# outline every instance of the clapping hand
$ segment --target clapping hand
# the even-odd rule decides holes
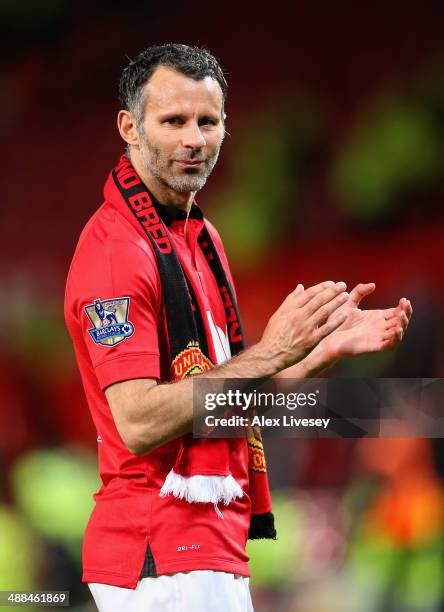
[[[332,314],[333,319],[345,313],[348,318],[328,336],[322,340],[323,348],[332,360],[369,353],[386,351],[395,347],[401,341],[409,323],[412,312],[412,307],[410,301],[402,297],[396,307],[385,309],[361,310],[359,307],[361,300],[375,291],[375,283],[367,284],[358,284],[350,293],[348,300]]]

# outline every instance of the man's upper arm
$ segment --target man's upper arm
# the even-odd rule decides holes
[[[101,390],[115,383],[125,380],[160,377],[160,363],[158,333],[162,322],[160,285],[152,251],[142,249],[138,244],[125,240],[110,238],[103,243],[85,249],[77,261],[71,274],[70,285],[72,310],[80,330]]]

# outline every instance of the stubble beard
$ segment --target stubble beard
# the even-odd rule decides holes
[[[143,132],[139,132],[140,148],[140,157],[144,170],[149,173],[168,188],[180,193],[185,193],[196,192],[203,188],[217,161],[219,155],[220,147],[210,156],[205,159],[203,168],[185,168],[181,174],[174,172],[174,162],[157,147],[152,144]],[[192,161],[200,158],[199,153],[186,157],[186,159]]]

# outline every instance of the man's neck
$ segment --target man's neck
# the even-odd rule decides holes
[[[134,168],[148,189],[160,204],[173,206],[178,209],[183,210],[188,214],[191,208],[194,198],[195,192],[178,192],[166,186],[150,173],[145,170],[137,157],[134,154],[131,158],[131,163],[133,164]]]

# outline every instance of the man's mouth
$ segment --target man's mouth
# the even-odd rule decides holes
[[[173,160],[177,163],[185,167],[197,167],[203,164],[205,160]]]

